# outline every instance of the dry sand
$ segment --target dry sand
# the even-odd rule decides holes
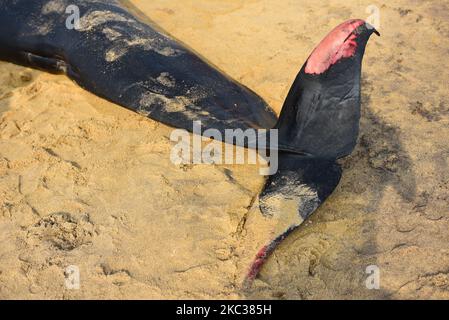
[[[325,204],[313,217],[282,244],[265,266],[251,291],[240,290],[241,277],[260,240],[257,203],[252,205],[264,182],[256,166],[174,166],[169,160],[171,144],[169,136],[172,129],[100,99],[84,91],[63,76],[56,76],[0,62],[0,299],[25,298],[67,299],[82,298],[270,298],[278,299],[369,298],[449,298],[449,170],[449,95],[447,71],[449,67],[449,1],[413,1],[391,0],[377,3],[380,9],[382,38],[373,39],[368,46],[363,75],[363,108],[362,131],[357,149],[352,156],[342,161],[345,169],[341,184]],[[204,56],[214,64],[261,95],[278,111],[297,72],[313,48],[330,29],[345,19],[368,16],[365,10],[371,1],[229,0],[132,0],[135,5],[163,28]],[[70,265],[78,266],[81,273],[81,290],[68,290],[64,283],[64,269]],[[365,268],[376,264],[381,270],[380,290],[367,290]]]

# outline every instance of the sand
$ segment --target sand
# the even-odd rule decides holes
[[[169,138],[172,129],[89,94],[66,78],[0,62],[0,299],[75,299],[184,298],[353,299],[449,298],[449,163],[449,95],[447,71],[449,67],[449,1],[391,1],[378,2],[382,37],[373,39],[368,46],[363,72],[363,116],[359,143],[353,155],[341,161],[345,169],[340,186],[323,206],[275,251],[250,290],[241,290],[241,278],[265,234],[257,206],[257,195],[264,183],[257,166],[215,166],[205,165],[175,166],[169,161],[172,144]],[[258,93],[278,112],[295,76],[312,49],[331,28],[350,17],[368,18],[370,1],[220,0],[132,0],[133,4],[165,30],[192,48],[216,66]],[[380,290],[367,290],[366,267],[376,265],[380,271]],[[66,286],[67,267],[72,265],[80,269],[80,288],[73,290]]]

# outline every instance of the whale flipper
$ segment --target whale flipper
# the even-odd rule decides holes
[[[16,52],[15,57],[13,61],[17,63],[37,69],[51,73],[56,74],[63,74],[67,73],[67,64],[63,60],[52,57],[47,57],[38,55],[28,52]]]

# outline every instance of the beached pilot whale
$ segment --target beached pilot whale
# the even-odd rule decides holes
[[[357,141],[360,115],[360,85],[362,60],[368,39],[376,30],[362,20],[350,20],[338,26],[318,45],[300,71],[287,97],[279,118],[258,95],[222,73],[184,46],[158,29],[137,19],[122,2],[113,0],[0,0],[0,59],[56,73],[64,73],[88,91],[170,126],[192,130],[192,121],[201,121],[204,129],[214,128],[223,132],[227,129],[279,129],[279,171],[269,177],[259,197],[260,209],[265,218],[279,221],[280,228],[268,235],[267,245],[258,252],[246,278],[248,284],[255,278],[263,263],[279,242],[311,215],[335,189],[341,177],[341,170],[336,160],[351,153]],[[66,28],[67,16],[66,10],[69,5],[76,5],[80,14],[79,24],[74,28]]]

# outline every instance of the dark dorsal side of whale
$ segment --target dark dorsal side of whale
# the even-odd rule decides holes
[[[372,33],[377,32],[375,29],[361,20],[349,20],[330,33],[315,50],[296,78],[284,103],[278,124],[280,149],[295,152],[301,152],[316,158],[337,159],[349,155],[355,147],[359,130],[361,95],[361,74],[362,62],[367,42]],[[348,44],[341,49],[334,52],[334,56],[325,50],[335,50],[335,42],[345,38],[340,37],[353,37],[346,40]],[[317,59],[328,59],[329,54],[331,61],[322,61]]]
[[[53,72],[64,72],[84,88],[113,102],[171,126],[192,130],[192,121],[201,121],[204,128],[214,128],[222,131],[226,129],[271,128],[275,125],[277,118],[268,105],[255,93],[230,78],[203,60],[186,47],[147,24],[140,22],[116,1],[102,0],[79,0],[75,1],[53,0],[0,0],[0,58]],[[67,29],[66,23],[71,14],[65,11],[69,5],[77,5],[81,17],[79,28]]]

